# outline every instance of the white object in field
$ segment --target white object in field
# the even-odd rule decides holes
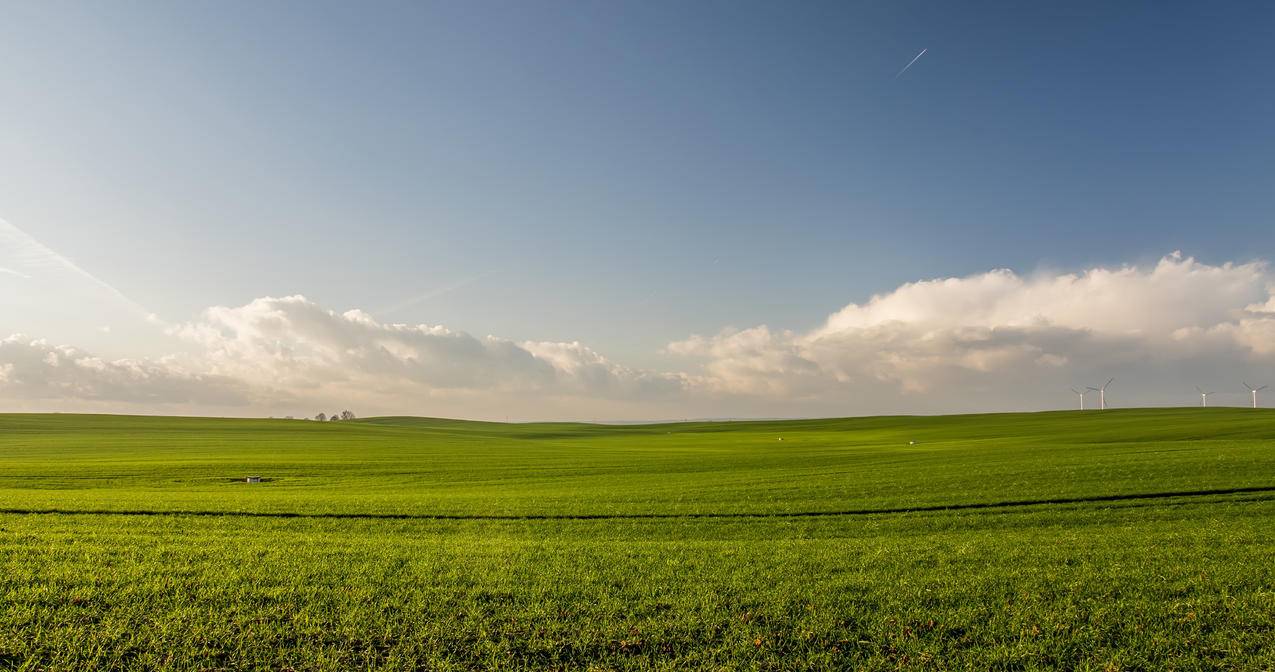
[[[1207,399],[1208,395],[1213,394],[1213,391],[1205,391],[1196,385],[1196,390],[1200,393],[1202,402],[1201,405],[1203,407],[1207,407]]]
[[[916,443],[916,441],[914,440],[910,440],[909,443],[909,445],[915,445]]]
[[[1252,398],[1252,407],[1257,409],[1257,392],[1262,390],[1267,389],[1268,385],[1264,385],[1255,388],[1244,381],[1244,386],[1251,392]]]
[[[1087,393],[1086,391],[1078,390],[1074,387],[1070,388],[1073,393],[1077,394],[1079,398],[1080,408],[1081,412],[1085,410],[1085,396]]]
[[[1100,410],[1105,410],[1105,391],[1110,384],[1115,380],[1111,378],[1099,388],[1092,387],[1088,387],[1087,390],[1098,391],[1100,394]]]
[[[783,441],[783,439],[784,438],[780,437],[779,436],[778,441]]]
[[[262,483],[262,476],[249,476],[244,480],[248,483]]]

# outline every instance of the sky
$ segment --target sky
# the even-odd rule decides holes
[[[1028,3],[778,2],[96,3],[0,3],[0,409],[298,417],[348,408],[360,415],[404,414],[493,419],[623,420],[1033,410],[1077,406],[1071,390],[1118,378],[1107,394],[1112,405],[1199,404],[1196,386],[1215,391],[1211,404],[1250,403],[1242,383],[1275,383],[1275,125],[1275,63],[1269,47],[1275,16],[1271,4],[1073,3],[1051,8]]]

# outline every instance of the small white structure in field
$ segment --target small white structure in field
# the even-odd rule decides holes
[[[915,445],[916,443],[916,441],[914,440],[910,440],[909,443],[909,445]]]
[[[263,479],[261,476],[247,476],[245,480],[246,483],[261,483]]]

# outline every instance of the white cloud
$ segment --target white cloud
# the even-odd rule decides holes
[[[833,313],[822,326],[807,333],[773,332],[765,326],[691,338],[669,345],[668,351],[701,359],[704,388],[718,394],[845,398],[847,391],[864,387],[959,401],[959,386],[1001,384],[1000,405],[1013,408],[1033,379],[1058,380],[1060,373],[1092,378],[1112,370],[1146,378],[1164,375],[1156,368],[1180,366],[1189,371],[1213,369],[1224,376],[1275,357],[1275,278],[1265,263],[1209,265],[1174,253],[1151,267],[1096,268],[1080,273],[1020,275],[1004,269],[971,276],[914,282]]]
[[[684,375],[649,372],[625,367],[611,362],[601,355],[578,342],[527,342],[519,343],[519,346],[554,367],[557,379],[569,389],[582,394],[599,394],[624,398],[646,398],[671,394],[679,391],[689,383]]]
[[[579,343],[517,342],[492,336],[478,337],[442,326],[382,323],[360,310],[335,313],[299,296],[262,298],[237,308],[210,308],[196,321],[174,329],[174,333],[202,347],[199,357],[205,370],[265,387],[372,402],[385,395],[496,392],[500,393],[639,397],[675,392],[683,385],[680,377],[648,373],[619,366]]]
[[[804,333],[761,326],[692,337],[668,345],[665,351],[680,372],[662,373],[627,367],[578,342],[517,341],[492,336],[478,337],[443,326],[384,323],[361,311],[334,312],[300,296],[258,299],[238,307],[211,307],[193,321],[169,329],[189,350],[152,359],[107,361],[73,348],[20,338],[0,340],[0,399],[113,402],[141,410],[239,408],[258,413],[353,409],[362,415],[393,412],[499,418],[510,412],[519,418],[631,418],[810,415],[1048,408],[1071,402],[1065,388],[1119,378],[1107,399],[1155,403],[1189,403],[1192,384],[1221,385],[1275,371],[1275,277],[1265,263],[1208,265],[1174,253],[1150,267],[1095,268],[1079,273],[1018,274],[1002,270],[964,277],[914,282],[832,313],[821,326]]]
[[[51,345],[45,342],[15,335],[0,340],[0,398],[53,402],[79,401],[84,402],[119,402],[149,405],[191,404],[220,407],[245,405],[254,401],[251,392],[241,381],[201,372],[190,372],[164,361],[121,360],[105,361],[72,347]]]
[[[1174,252],[1149,269],[1126,266],[1116,269],[1095,268],[1079,274],[1071,273],[1022,277],[1009,270],[998,270],[974,276],[909,283],[885,295],[874,296],[866,305],[851,304],[832,315],[815,337],[884,325],[902,323],[938,328],[967,327],[1028,327],[1043,325],[1102,333],[1141,334],[1151,338],[1169,335],[1174,329],[1215,325],[1243,316],[1255,301],[1270,300],[1271,277],[1264,263],[1208,265]]]
[[[209,308],[193,321],[168,328],[169,333],[191,346],[188,351],[154,359],[106,361],[74,348],[14,336],[0,343],[0,360],[5,376],[0,381],[0,399],[86,401],[149,405],[147,410],[164,410],[164,404],[209,404],[221,407],[247,403],[255,408],[326,409],[339,406],[359,409],[360,413],[383,412],[446,413],[493,417],[514,408],[524,417],[553,407],[561,415],[577,408],[605,412],[611,417],[625,417],[623,404],[676,397],[686,385],[683,376],[642,371],[618,365],[578,342],[519,342],[492,336],[478,337],[442,326],[382,323],[360,310],[335,313],[301,296],[259,298],[243,306]]]

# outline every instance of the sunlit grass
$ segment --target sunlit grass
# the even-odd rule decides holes
[[[1176,410],[651,426],[509,425],[397,419],[336,423],[73,416],[0,416],[0,665],[18,669],[879,669],[1272,669],[1275,655],[1275,414],[1241,409]],[[252,485],[235,481],[250,473],[272,480]]]

